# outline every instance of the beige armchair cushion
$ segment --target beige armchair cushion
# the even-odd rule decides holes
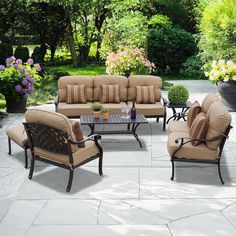
[[[201,111],[201,107],[198,101],[195,101],[191,106],[188,112],[187,121],[188,126],[191,127],[192,124],[195,118]]]
[[[175,154],[175,157],[191,159],[204,160],[215,160],[217,156],[217,150],[213,150],[208,148],[206,145],[207,144],[202,143],[197,146],[192,145],[192,143],[190,142],[186,144]],[[185,132],[173,132],[168,135],[168,139],[167,148],[169,155],[172,157],[174,153],[178,148],[180,144],[180,141],[179,143],[175,143],[175,141],[177,138],[184,137],[190,137],[189,133]]]
[[[172,132],[182,132],[189,133],[189,126],[188,126],[186,121],[181,121],[171,120],[170,122],[169,120],[168,127],[168,134],[170,134]]]
[[[150,85],[154,86],[155,90],[155,98],[156,102],[159,102],[161,93],[162,82],[161,78],[157,76],[145,75],[131,75],[133,76],[129,76],[128,83],[128,98],[127,100],[131,101],[136,99],[137,94],[136,93],[136,86],[150,86]]]
[[[86,96],[88,101],[91,102],[92,102],[94,98],[93,93],[94,83],[92,78],[88,76],[63,76],[65,77],[61,77],[58,81],[58,88],[59,102],[66,102],[66,97],[67,95],[66,90],[66,86],[69,85],[85,85],[85,96]]]
[[[206,114],[207,114],[207,112],[212,103],[216,101],[219,101],[219,97],[215,94],[211,93],[212,94],[208,94],[207,97],[206,95],[201,105],[202,111],[203,112]]]
[[[127,94],[128,82],[128,78],[124,76],[118,75],[99,75],[94,78],[94,101],[100,101],[101,93],[101,87],[100,87],[102,84],[107,85],[119,85],[120,89],[120,101],[122,102],[126,102],[127,100]]]
[[[229,113],[226,109],[225,107],[219,99],[218,101],[216,101],[211,104],[207,113],[207,116],[209,120],[209,127],[208,131],[206,135],[206,139],[211,138],[221,135],[225,132],[231,121],[231,117]],[[218,141],[208,142],[206,143],[209,149],[217,149],[218,145],[219,146],[221,142],[220,140]]]
[[[72,129],[72,125],[70,120],[65,116],[64,115],[59,113],[53,112],[37,109],[28,109],[25,114],[25,118],[27,123],[36,123],[45,125],[50,126],[57,129],[62,131],[66,133],[71,140],[76,141],[76,139]],[[72,147],[72,152],[78,151],[76,150],[79,148],[75,145],[71,145]]]

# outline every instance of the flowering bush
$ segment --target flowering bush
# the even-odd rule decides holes
[[[6,67],[2,65],[0,65],[0,81],[2,89],[0,92],[4,95],[12,98],[16,98],[20,96],[28,97],[28,95],[34,92],[34,83],[39,80],[41,78],[38,72],[40,72],[41,68],[39,64],[33,64],[33,60],[31,58],[25,63],[23,63],[21,59],[17,59],[13,56],[12,56],[6,59]]]
[[[106,62],[106,66],[107,66],[106,71],[109,75],[110,74],[127,75],[126,76],[134,74],[147,74],[151,73],[154,69],[155,65],[145,58],[145,50],[142,48],[132,48],[124,47],[120,46],[118,51],[116,52],[111,52],[108,56]]]
[[[213,61],[211,66],[211,70],[209,72],[205,72],[205,75],[210,78],[209,79],[211,82],[216,84],[219,82],[226,82],[230,80],[232,80],[236,81],[236,64],[232,61],[231,60],[227,61],[223,60],[218,60],[220,61]]]

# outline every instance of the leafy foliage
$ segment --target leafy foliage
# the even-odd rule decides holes
[[[4,64],[5,66],[5,62],[6,58],[11,57],[9,56],[13,55],[13,47],[9,44],[4,43],[0,44],[0,64]]]
[[[180,84],[176,85],[175,85],[170,88],[168,92],[168,100],[171,102],[169,103],[176,104],[185,104],[187,101],[189,97],[189,93],[187,88],[183,85]]]
[[[91,104],[91,109],[94,111],[101,111],[103,107],[103,104],[99,102],[96,102]]]

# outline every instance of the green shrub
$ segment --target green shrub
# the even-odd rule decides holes
[[[40,47],[38,46],[34,48],[32,55],[32,58],[36,64],[37,63],[43,62],[43,58]]]
[[[29,49],[26,47],[21,46],[17,46],[14,53],[14,56],[19,59],[22,59],[23,62],[27,62],[27,60],[28,60],[30,56],[29,55]]]
[[[183,63],[191,56],[196,52],[196,46],[195,41],[192,35],[184,30],[170,25],[166,25],[161,27],[150,29],[149,33],[148,46],[148,59],[154,63],[157,68],[159,73],[164,73],[169,69],[172,74],[176,74],[180,72],[179,71]]]
[[[6,58],[7,58],[13,55],[13,49],[11,45],[9,44],[2,43],[1,45],[0,43],[0,64],[6,65],[5,64]]]
[[[189,93],[187,88],[183,85],[179,84],[180,85],[176,85],[172,86],[168,92],[168,99],[170,103],[175,104],[185,104],[187,101],[189,97]]]

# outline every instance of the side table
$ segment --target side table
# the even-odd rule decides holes
[[[187,101],[186,104],[179,105],[170,103],[171,102],[167,102],[166,106],[169,108],[171,108],[173,112],[173,115],[169,118],[168,119],[166,123],[168,124],[168,123],[171,119],[178,120],[182,118],[183,119],[186,121],[185,117],[186,115],[187,110],[190,108],[191,104],[191,102],[189,101]],[[182,109],[181,112],[177,112],[176,109]]]

